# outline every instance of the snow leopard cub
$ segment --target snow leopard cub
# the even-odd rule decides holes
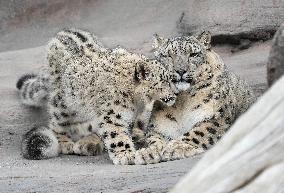
[[[43,159],[65,154],[95,155],[101,152],[103,146],[101,138],[110,157],[114,164],[137,164],[142,163],[144,158],[140,154],[140,150],[135,149],[130,133],[133,125],[147,125],[155,101],[159,101],[168,106],[173,105],[176,98],[168,70],[160,63],[156,61],[120,48],[112,50],[103,47],[94,35],[86,31],[74,29],[68,29],[59,32],[50,42],[48,48],[48,61],[49,65],[47,103],[50,118],[48,127],[42,127],[34,128],[25,135],[22,145],[23,155],[29,159]],[[18,83],[18,88],[33,87],[27,83],[36,77],[31,76],[20,79]],[[33,95],[24,95],[22,99]],[[37,99],[43,98],[41,94]]]

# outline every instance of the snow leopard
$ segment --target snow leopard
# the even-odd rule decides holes
[[[243,113],[255,102],[256,98],[254,92],[246,82],[236,75],[228,70],[226,66],[218,54],[213,51],[211,47],[211,32],[205,31],[197,36],[187,36],[168,38],[164,38],[154,34],[154,41],[153,45],[155,58],[171,71],[173,81],[179,91],[175,105],[167,107],[158,103],[154,107],[151,120],[146,132],[146,143],[148,147],[141,150],[141,155],[145,157],[140,164],[146,164],[153,161],[147,161],[156,158],[155,162],[173,160],[185,158],[204,152],[214,145],[226,132],[238,117]]]
[[[26,75],[19,79],[17,86],[25,104],[40,106],[39,102],[47,101],[47,112],[50,117],[48,126],[35,127],[25,134],[22,144],[22,152],[24,157],[30,159],[44,159],[54,157],[60,154],[97,155],[105,148],[114,164],[139,164],[143,158],[135,147],[131,135],[131,128],[148,124],[155,101],[159,101],[165,105],[172,106],[176,98],[176,91],[171,81],[169,71],[157,60],[147,58],[143,55],[130,52],[124,48],[109,49],[104,47],[92,33],[77,29],[66,29],[57,33],[48,44],[47,55],[48,65],[47,76]],[[38,94],[40,89],[42,93]]]

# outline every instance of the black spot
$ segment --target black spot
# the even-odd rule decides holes
[[[92,125],[89,125],[88,127],[88,131],[91,132],[92,132]]]
[[[110,124],[114,123],[110,120],[105,121]]]
[[[112,109],[109,111],[108,111],[107,115],[109,115],[114,114],[114,110]]]
[[[211,93],[206,96],[210,99],[213,97],[213,94]]]
[[[137,123],[138,128],[140,129],[144,129],[144,124],[140,119]]]
[[[87,38],[82,34],[78,32],[75,31],[65,30],[72,33],[78,37],[82,42],[86,42],[87,40]]]
[[[210,145],[214,145],[214,141],[212,137],[208,137],[210,138],[208,140]]]
[[[152,141],[148,144],[151,145],[153,144],[156,143],[156,141]]]
[[[61,123],[58,123],[59,126],[70,126],[72,124],[69,122],[65,122]]]
[[[61,119],[60,118],[58,114],[57,113],[53,113],[53,115],[56,119],[57,120]]]
[[[120,142],[119,141],[117,145],[120,147],[121,147],[125,144],[121,141]]]
[[[213,122],[213,124],[217,127],[219,127],[221,125],[217,122]]]
[[[127,98],[128,96],[128,94],[124,92],[122,92],[122,95]]]
[[[120,127],[124,127],[124,125],[118,123],[114,123],[115,126]]]
[[[17,83],[16,84],[16,88],[20,90],[22,87],[25,81],[26,81],[32,78],[36,77],[36,75],[32,74],[28,74],[24,75],[18,79]]]
[[[117,119],[121,119],[121,115],[119,114],[117,114],[116,117]]]
[[[207,148],[206,144],[203,143],[202,146],[203,149],[206,150],[207,150]]]
[[[104,132],[102,137],[105,139],[108,137],[108,133],[106,132]]]
[[[105,123],[100,122],[99,125],[100,128],[102,128],[104,124]]]
[[[225,116],[224,115],[224,110],[225,109],[221,108],[217,111],[219,112],[221,117]]]
[[[183,136],[189,136],[190,135],[189,132],[187,132],[183,134],[185,135]]]
[[[168,113],[167,115],[166,113],[166,117],[172,121],[178,122],[177,121],[175,117],[173,117],[173,115]]]
[[[198,105],[192,108],[196,110],[197,109],[201,107],[200,103],[199,105]]]
[[[61,116],[67,118],[65,117],[69,117],[69,115],[67,113],[63,112],[61,112]]]
[[[207,79],[208,80],[212,79],[213,75],[211,74],[210,74]]]
[[[211,100],[209,99],[204,99],[203,102],[205,103],[207,103]]]
[[[58,107],[58,103],[56,98],[54,97],[52,101],[52,106],[57,107]]]
[[[204,133],[200,131],[194,131],[195,134],[200,136],[203,137],[204,135]]]
[[[187,138],[183,138],[182,141],[189,141],[191,140]]]
[[[226,125],[227,124],[231,124],[231,121],[229,117],[226,117],[225,120]]]
[[[110,120],[110,117],[108,116],[104,116],[104,120]]]
[[[200,143],[196,138],[192,138],[192,140],[195,144],[199,144]]]
[[[67,109],[67,107],[64,103],[63,101],[60,106],[64,109]]]
[[[127,149],[131,147],[130,146],[129,144],[125,144],[125,148]]]
[[[112,148],[115,148],[116,146],[117,145],[113,143],[109,146]]]
[[[208,87],[212,84],[211,83],[207,83],[205,84],[204,84],[200,86],[197,88],[198,90],[201,89]]]
[[[57,38],[61,43],[62,41],[62,44],[66,45],[67,49],[72,52],[75,53],[79,53],[80,51],[80,50],[76,42],[77,41],[75,41],[71,38],[66,36],[58,35]]]
[[[115,138],[117,135],[117,133],[115,132],[111,132],[110,134],[112,138]]]
[[[120,103],[120,101],[119,100],[115,100],[114,103],[115,105],[119,105]]]
[[[212,134],[216,134],[217,131],[213,128],[208,127],[207,130],[208,132]]]
[[[91,44],[87,44],[85,45],[89,48],[92,48],[94,46]]]

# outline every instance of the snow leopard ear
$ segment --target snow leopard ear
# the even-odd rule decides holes
[[[211,33],[208,31],[204,31],[199,35],[197,36],[197,40],[204,45],[206,49],[210,49],[211,47]]]
[[[165,38],[162,37],[157,34],[154,34],[153,37],[153,44],[152,45],[153,49],[157,49],[158,48],[166,41]]]
[[[146,68],[144,63],[142,62],[140,62],[136,64],[134,78],[136,82],[140,82],[142,80],[147,80],[149,75],[149,70]]]

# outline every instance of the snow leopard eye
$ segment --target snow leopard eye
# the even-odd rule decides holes
[[[166,55],[161,53],[160,56],[160,57],[164,58],[168,56]]]
[[[195,57],[199,56],[199,53],[192,53],[191,52],[190,57]]]

